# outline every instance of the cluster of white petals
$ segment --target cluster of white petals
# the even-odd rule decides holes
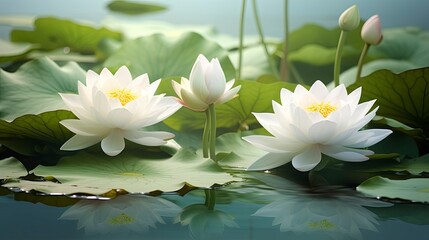
[[[87,148],[101,141],[101,148],[107,155],[114,156],[122,152],[125,146],[125,139],[142,145],[151,146],[157,146],[165,144],[167,140],[175,137],[171,133],[159,131],[146,131],[142,128],[158,123],[171,115],[181,107],[173,97],[165,97],[164,94],[158,95],[154,95],[160,83],[160,79],[151,84],[147,74],[140,75],[133,80],[130,72],[127,67],[122,66],[114,75],[106,68],[99,74],[89,70],[86,76],[86,85],[80,82],[78,85],[78,94],[72,94],[64,93],[60,94],[67,107],[76,115],[78,119],[69,119],[59,122],[75,134],[77,134],[62,145],[61,150],[77,150]]]
[[[173,87],[181,102],[186,107],[195,111],[204,111],[208,108],[210,104],[221,104],[230,100],[236,96],[241,86],[233,87],[235,80],[231,80],[226,83],[226,78],[219,62],[217,58],[212,59],[209,63],[208,59],[204,55],[200,54],[197,59],[192,68],[189,79],[182,77],[180,84],[172,80]]]
[[[247,169],[252,170],[262,170],[274,168],[292,161],[292,166],[301,171],[308,171],[314,168],[321,160],[322,153],[333,158],[345,161],[356,162],[368,160],[367,155],[373,154],[372,150],[362,149],[381,141],[393,131],[385,129],[367,129],[361,130],[375,115],[378,107],[368,113],[376,100],[369,101],[359,104],[361,92],[360,87],[348,95],[344,85],[340,85],[330,92],[321,81],[316,81],[309,90],[298,84],[294,92],[285,89],[281,89],[281,104],[273,101],[274,113],[254,113],[259,123],[273,136],[252,135],[243,138],[255,146],[269,152],[255,162]]]

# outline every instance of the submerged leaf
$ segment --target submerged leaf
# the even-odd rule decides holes
[[[11,120],[19,116],[26,114],[37,114],[48,111],[64,109],[64,105],[58,93],[77,93],[78,81],[85,81],[85,72],[75,62],[70,62],[63,66],[59,66],[54,62],[47,58],[42,58],[27,63],[21,66],[18,71],[11,73],[0,69],[0,117]]]
[[[357,190],[361,192],[378,198],[383,197],[391,199],[398,199],[407,200],[415,202],[429,203],[429,179],[425,178],[415,178],[404,180],[392,180],[378,176],[369,179],[365,181],[357,187]]]
[[[395,74],[386,70],[381,70],[361,79],[347,89],[351,91],[361,86],[363,87],[361,101],[368,101],[373,99],[377,99],[376,105],[379,105],[378,115],[393,119],[414,128],[421,128],[428,137],[429,133],[429,104],[427,104],[429,101],[429,68],[423,68],[419,69],[411,70],[399,74]]]
[[[114,0],[107,5],[108,9],[114,12],[116,12],[133,15],[144,14],[154,12],[162,11],[166,9],[166,7],[161,5],[153,4],[149,4],[140,2],[136,2],[121,0]]]
[[[27,186],[25,182],[6,184],[7,188],[15,186],[27,189],[37,189],[49,194],[57,193],[68,194],[80,192],[98,195],[103,192],[107,192],[113,189],[123,189],[131,193],[146,193],[155,191],[172,192],[181,189],[184,185],[188,185],[196,187],[208,188],[216,184],[224,184],[233,181],[241,180],[225,172],[211,160],[204,159],[188,149],[183,149],[170,158],[164,159],[157,157],[148,157],[147,154],[126,153],[113,157],[82,152],[72,156],[62,158],[56,166],[39,166],[33,171],[37,175],[46,177],[52,176],[61,182],[56,184],[54,188],[45,188],[46,184],[44,181],[39,185],[35,182],[31,182],[31,186]],[[94,187],[94,191],[90,190]]]

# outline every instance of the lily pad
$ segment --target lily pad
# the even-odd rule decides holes
[[[166,7],[161,5],[155,4],[149,4],[145,3],[128,1],[122,0],[115,0],[111,2],[107,5],[108,9],[114,12],[117,12],[125,14],[134,15],[144,14],[154,12],[162,11],[166,9]]]
[[[60,66],[48,58],[42,58],[27,63],[21,66],[18,71],[11,73],[0,69],[0,115],[3,119],[7,119],[11,120],[19,116],[26,114],[38,114],[43,112],[61,109],[65,107],[58,93],[77,93],[77,81],[85,81],[85,72],[76,63],[72,62],[68,63],[64,66]]]
[[[75,118],[74,114],[68,111],[60,110],[61,111],[47,112],[37,115],[25,115],[18,118],[11,122],[0,120],[0,144],[13,152],[8,152],[6,156],[13,156],[19,159],[28,171],[40,164],[46,164],[50,165],[56,163],[61,155],[65,155],[66,153],[59,150],[62,144],[73,135],[71,132],[58,123],[64,119]]]
[[[121,47],[104,62],[104,66],[114,70],[125,64],[133,74],[136,75],[147,73],[152,81],[162,78],[171,77],[189,77],[191,69],[198,55],[203,54],[209,59],[214,58],[218,58],[225,73],[227,79],[231,79],[235,77],[235,70],[231,62],[228,57],[228,52],[221,47],[216,43],[208,40],[196,33],[186,33],[176,38],[172,38],[161,34],[156,34],[139,38],[125,42]]]
[[[393,119],[414,128],[421,128],[426,135],[429,136],[429,104],[427,104],[429,101],[429,68],[423,68],[419,69],[411,70],[399,74],[395,74],[386,70],[381,70],[361,79],[347,89],[351,91],[361,86],[363,87],[361,101],[368,101],[373,99],[377,99],[376,105],[381,106],[377,112],[378,115]]]
[[[121,39],[121,34],[110,30],[104,27],[100,28],[96,28],[92,26],[77,23],[69,20],[51,17],[43,17],[35,19],[34,23],[34,30],[27,30],[15,29],[11,31],[10,36],[12,42],[28,43],[37,44],[38,49],[49,50],[58,48],[67,47],[72,51],[91,53],[96,51],[99,42],[104,38],[111,38],[119,40]]]
[[[217,127],[237,130],[238,129],[248,129],[250,125],[257,124],[257,121],[252,112],[272,112],[272,100],[279,101],[280,91],[283,87],[292,90],[297,85],[283,82],[279,82],[268,84],[261,83],[253,81],[240,80],[235,82],[235,85],[242,85],[239,96],[224,104],[216,106]],[[186,108],[183,108],[164,121],[168,126],[176,130],[200,129],[204,127],[205,119],[205,114],[194,112]],[[168,80],[161,85],[159,91],[161,92],[165,92],[170,95],[175,95],[175,94]]]
[[[391,199],[395,199],[408,200],[414,202],[429,203],[429,179],[425,178],[415,178],[404,180],[392,180],[378,176],[369,179],[365,181],[357,187],[357,190],[368,195],[373,196],[378,198],[383,197]]]
[[[13,43],[0,39],[0,50],[1,48],[0,55],[0,63],[4,62],[15,61],[24,58],[32,49],[32,45],[30,44],[22,43],[24,44],[19,44]]]
[[[208,188],[216,184],[224,184],[233,181],[240,181],[240,178],[236,178],[225,172],[211,160],[205,159],[197,155],[191,149],[183,149],[170,158],[164,159],[157,157],[150,157],[146,154],[132,153],[125,153],[115,157],[111,157],[100,154],[93,154],[82,152],[72,156],[62,158],[56,166],[39,166],[34,170],[34,174],[46,177],[51,176],[59,181],[55,188],[45,188],[44,181],[38,188],[36,183],[32,183],[31,187],[26,186],[24,181],[17,184],[12,182],[6,185],[8,187],[14,187],[38,189],[48,194],[59,194],[85,193],[99,195],[100,193],[99,188],[103,192],[107,192],[113,189],[122,189],[130,193],[146,193],[155,191],[170,192],[176,191],[187,185],[197,187]],[[6,170],[8,166],[1,166],[2,169]],[[95,188],[94,192],[89,188]]]
[[[312,24],[308,24],[290,33],[289,45],[290,47],[288,57],[289,61],[297,61],[317,65],[326,65],[334,62],[334,58],[341,30],[338,28],[328,29],[318,25]],[[343,58],[354,59],[358,58],[363,45],[359,31],[352,31],[347,36],[345,48],[343,54]],[[279,51],[282,51],[282,46],[279,46]]]
[[[0,166],[1,164],[0,173],[0,179],[5,179],[18,178],[24,176],[26,176],[28,172],[26,170],[22,164],[20,162],[13,158],[8,158],[6,159],[0,160]]]

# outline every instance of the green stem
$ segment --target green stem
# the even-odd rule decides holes
[[[252,1],[253,5],[253,11],[257,28],[261,43],[265,52],[266,56],[268,61],[273,75],[277,77],[279,77],[278,74],[278,72],[273,61],[273,60],[268,51],[268,49],[264,39],[263,33],[259,18],[257,10],[256,1],[257,0],[254,0]]]
[[[237,72],[236,79],[241,79],[242,62],[243,54],[243,50],[244,32],[244,22],[245,10],[246,0],[242,0],[242,4],[240,16],[240,22],[239,43],[239,47],[238,52],[239,50],[238,68]]]
[[[335,57],[334,68],[334,80],[335,86],[338,86],[339,84],[339,79],[341,64],[341,58],[346,37],[347,37],[347,32],[345,31],[341,31],[338,44],[336,53]]]
[[[215,161],[216,161],[216,153],[215,149],[216,137],[216,115],[214,103],[209,105],[210,124],[210,133],[209,140],[210,144],[209,146],[210,158]]]
[[[280,76],[281,80],[285,81],[287,82],[289,78],[288,58],[289,40],[289,30],[288,11],[288,0],[284,0],[284,32],[283,55],[281,59]]]
[[[204,158],[208,158],[209,156],[209,145],[210,123],[210,114],[208,109],[205,111],[206,115],[206,120],[204,129],[203,134],[202,146],[203,150],[203,156]]]
[[[366,42],[364,46],[358,62],[357,69],[356,78],[356,82],[359,78],[360,80],[363,64],[364,60],[368,52],[370,46],[371,45],[367,43]]]
[[[213,189],[205,189],[205,207],[206,205],[209,210],[214,210],[214,209],[216,202],[216,197],[215,190]]]

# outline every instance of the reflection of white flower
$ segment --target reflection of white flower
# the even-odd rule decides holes
[[[157,223],[165,224],[163,217],[174,217],[180,212],[181,208],[173,203],[160,197],[154,197],[142,195],[123,195],[111,200],[106,201],[94,200],[81,200],[64,212],[59,219],[64,220],[78,220],[77,226],[78,230],[84,228],[87,234],[99,234],[120,233],[133,232],[138,233],[147,231],[150,227],[155,228]]]
[[[176,222],[180,222],[184,226],[188,225],[192,236],[198,239],[204,239],[204,237],[210,238],[214,236],[221,236],[224,231],[225,226],[237,228],[238,226],[235,222],[233,216],[229,214],[219,210],[215,209],[209,209],[206,205],[202,204],[196,204],[185,207],[183,210],[176,218]]]
[[[181,103],[185,106],[195,111],[204,111],[208,108],[210,104],[221,104],[230,100],[236,96],[241,86],[239,86],[232,88],[235,80],[226,81],[225,75],[217,58],[213,59],[209,62],[207,58],[201,54],[200,54],[195,62],[191,71],[189,80],[182,77],[180,84],[174,81],[172,82],[174,90],[181,100]]]
[[[270,217],[274,218],[272,225],[280,225],[280,231],[285,232],[292,232],[309,235],[315,234],[319,240],[326,236],[329,239],[362,239],[361,230],[377,231],[378,222],[375,214],[363,206],[378,207],[390,206],[390,204],[384,203],[376,200],[360,198],[356,196],[345,196],[351,192],[339,192],[328,197],[322,194],[301,194],[286,192],[273,202],[261,208],[254,213],[253,216],[266,217]]]
[[[340,85],[330,92],[321,81],[316,81],[311,87],[309,91],[299,84],[293,92],[282,88],[281,95],[281,104],[273,102],[274,113],[254,113],[261,125],[274,136],[248,136],[243,138],[258,148],[270,152],[254,162],[249,168],[251,170],[270,169],[292,161],[293,166],[300,171],[308,171],[314,168],[321,160],[321,153],[340,160],[353,162],[364,161],[368,159],[367,155],[373,154],[371,150],[358,149],[370,146],[380,141],[390,134],[392,130],[380,129],[361,130],[375,115],[377,108],[368,113],[375,100],[358,104],[361,93],[360,87],[348,95],[344,85]]]
[[[101,146],[103,151],[110,156],[114,156],[121,153],[125,146],[124,138],[138,144],[150,146],[157,146],[165,144],[166,140],[174,137],[172,133],[156,131],[152,132],[142,131],[142,128],[158,123],[171,115],[180,108],[180,104],[175,101],[173,97],[164,97],[164,95],[154,95],[160,82],[160,79],[150,84],[147,74],[142,75],[133,80],[131,74],[127,68],[123,66],[113,75],[108,69],[103,69],[100,75],[92,71],[88,71],[86,77],[86,86],[80,82],[78,86],[79,94],[61,94],[62,99],[68,107],[79,119],[69,119],[61,121],[61,124],[76,134],[61,147],[62,150],[77,150],[89,147],[101,141]]]

